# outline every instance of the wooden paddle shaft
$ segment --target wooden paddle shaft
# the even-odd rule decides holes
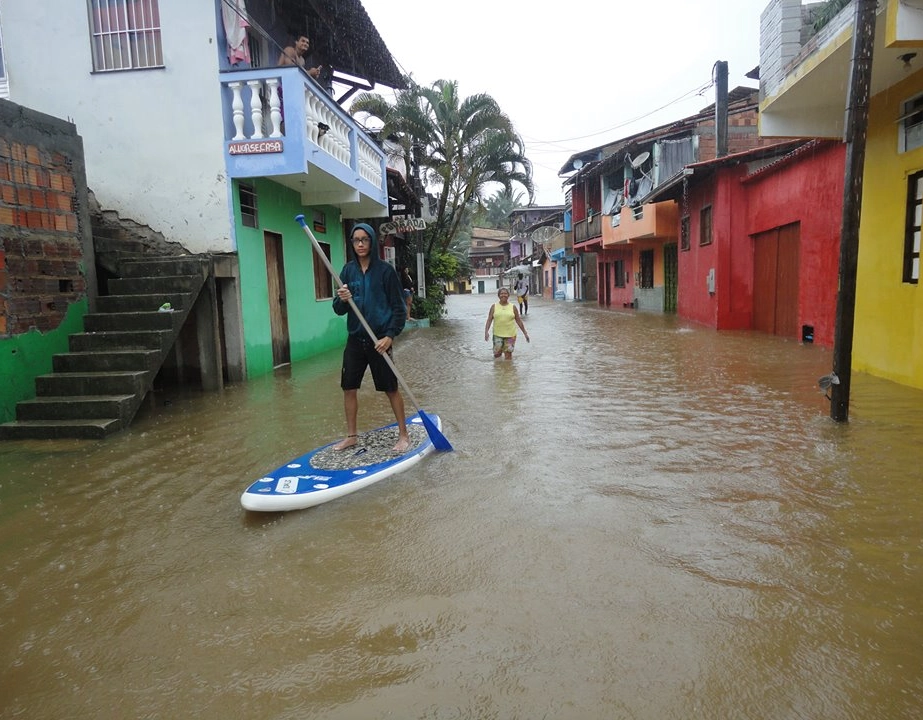
[[[298,216],[305,232],[309,237],[316,252],[337,284],[337,288],[344,287],[344,284],[320,246],[318,241],[302,216]],[[394,364],[392,359],[386,351],[382,355],[418,413],[422,410],[417,401]],[[355,303],[351,296],[348,300],[349,305],[370,337],[376,345],[380,341]]]

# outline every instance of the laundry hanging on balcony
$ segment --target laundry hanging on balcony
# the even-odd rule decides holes
[[[242,63],[251,64],[251,58],[248,39],[247,28],[250,26],[244,0],[222,0],[222,17],[228,48],[228,61],[233,66]]]

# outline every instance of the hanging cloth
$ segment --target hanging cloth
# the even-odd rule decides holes
[[[247,32],[249,26],[245,4],[245,0],[222,0],[222,18],[228,46],[228,59],[231,65],[236,65],[242,62],[250,63],[251,61]]]

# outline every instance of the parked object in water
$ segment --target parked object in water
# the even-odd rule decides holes
[[[345,450],[334,450],[335,443],[330,443],[292,460],[251,484],[241,496],[241,504],[246,510],[272,512],[305,509],[346,495],[411,467],[436,449],[427,429],[418,414],[407,418],[407,427],[412,446],[405,452],[397,455],[392,449],[398,436],[398,425],[394,423],[359,435],[357,444]],[[428,419],[441,429],[441,420],[437,415],[429,414]]]

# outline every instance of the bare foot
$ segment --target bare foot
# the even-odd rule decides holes
[[[399,437],[399,439],[395,446],[393,447],[393,451],[399,453],[403,453],[407,451],[410,447],[411,443],[410,442],[409,436],[402,436],[404,437]]]
[[[333,447],[334,450],[339,451],[345,450],[354,447],[358,444],[358,435],[348,435],[342,440]]]

